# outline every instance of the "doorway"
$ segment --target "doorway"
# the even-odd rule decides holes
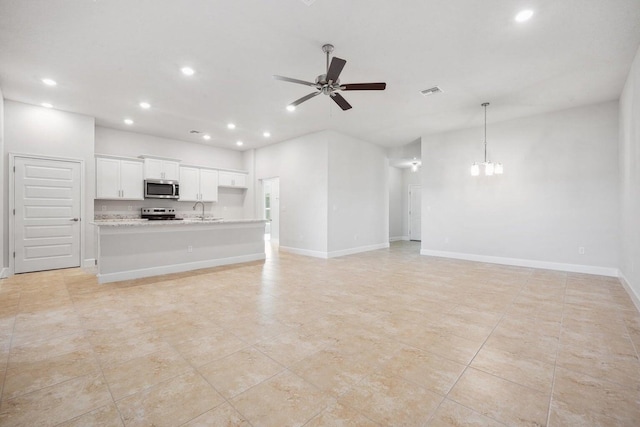
[[[408,233],[410,241],[421,241],[421,186],[417,185],[409,185],[408,196],[409,203],[408,210]]]
[[[265,240],[269,240],[277,244],[279,241],[279,217],[280,211],[279,198],[279,178],[262,179],[263,186],[262,184],[263,193],[262,197],[263,217],[264,219],[269,220],[265,228]]]
[[[80,267],[81,261],[82,161],[11,155],[13,175],[11,224],[13,253],[13,273],[21,273],[75,267]]]

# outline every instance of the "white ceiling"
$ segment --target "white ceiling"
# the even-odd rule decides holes
[[[482,124],[482,101],[492,102],[488,112],[490,122],[618,99],[633,58],[640,44],[640,0],[348,0],[317,0],[308,6],[309,0],[0,0],[0,85],[6,99],[36,104],[49,100],[58,109],[94,116],[99,125],[200,143],[206,142],[188,132],[193,129],[212,134],[210,145],[236,149],[235,140],[244,140],[244,150],[325,129],[332,129],[388,147],[406,144],[422,135]],[[283,108],[313,89],[272,79],[273,73],[309,81],[324,71],[325,59],[320,46],[326,43],[335,44],[335,55],[348,60],[340,79],[343,83],[387,81],[387,91],[342,93],[354,108],[345,112],[323,95],[300,105],[292,114]],[[529,7],[536,15],[524,24],[514,22],[515,13]],[[418,91],[438,85],[445,93],[425,98]],[[178,71],[187,64],[197,72],[189,79]],[[53,89],[40,83],[47,76],[59,83]],[[142,99],[151,102],[152,108],[143,112],[137,105]],[[134,127],[122,124],[125,116],[135,120]],[[230,120],[238,125],[233,132],[225,127]],[[273,133],[269,141],[261,136],[264,129]]]

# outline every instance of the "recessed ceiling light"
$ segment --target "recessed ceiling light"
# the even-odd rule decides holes
[[[524,22],[528,20],[532,17],[534,12],[531,10],[522,10],[515,16],[515,20],[518,22]]]
[[[236,144],[238,146],[242,146],[243,144],[243,142],[241,141],[237,141]]]
[[[205,134],[204,136],[203,134],[203,139],[208,140],[212,139],[211,138],[211,136],[207,134]]]
[[[184,75],[188,76],[191,76],[195,74],[195,70],[189,67],[183,67],[182,69],[181,67],[181,71]]]
[[[148,109],[152,106],[147,102],[141,102],[140,101],[139,106],[144,109]]]
[[[41,102],[41,106],[45,107],[46,108],[52,108],[53,106],[52,104],[47,102],[43,102],[42,104]]]
[[[127,118],[123,120],[125,124],[129,125],[133,125],[134,121],[131,119]]]
[[[56,86],[57,84],[58,83],[54,80],[49,78],[43,78],[42,81],[45,85],[52,86]]]
[[[291,112],[295,111],[296,107],[293,105],[289,105],[286,107],[287,111]]]
[[[263,135],[265,138],[269,138],[271,136],[270,132],[266,131],[264,133],[263,131]]]
[[[237,126],[233,123],[228,123],[227,126],[228,129],[235,129],[236,127]]]

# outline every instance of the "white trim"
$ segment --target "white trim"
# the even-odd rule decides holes
[[[93,268],[97,265],[96,263],[96,259],[94,258],[90,258],[92,259],[84,259],[82,266],[82,268]]]
[[[619,271],[617,268],[560,263],[544,261],[510,258],[498,257],[463,253],[422,249],[419,254],[429,256],[458,259],[472,261],[525,267],[581,273],[614,277],[618,277]]]
[[[310,250],[285,246],[279,246],[279,250],[299,255],[308,256],[325,259],[329,258],[328,257],[328,253],[326,252]]]
[[[189,271],[194,270],[221,266],[225,265],[249,262],[261,260],[265,259],[265,253],[252,254],[216,259],[169,265],[118,272],[116,273],[98,274],[98,283],[102,284],[119,281],[136,279],[140,278]]]
[[[280,246],[279,249],[283,251],[300,255],[326,259],[349,255],[364,252],[388,248],[390,246],[388,242],[385,243],[363,246],[341,250],[329,252],[316,251],[305,249],[284,246]]]
[[[389,248],[389,242],[384,243],[376,244],[357,247],[335,251],[329,252],[328,255],[329,258],[333,258],[343,256],[365,252],[382,249]]]
[[[402,236],[394,236],[389,238],[389,242],[400,241],[409,241],[409,236],[404,235]]]
[[[9,277],[9,271],[10,271],[8,267],[5,267],[0,269],[0,279],[3,279]]]
[[[80,164],[80,174],[81,178],[79,183],[80,189],[80,252],[78,262],[80,267],[85,254],[85,211],[86,207],[85,198],[85,163],[84,159],[78,158],[70,158],[10,152],[9,154],[9,211],[9,264],[7,276],[12,276],[15,272],[15,261],[13,257],[15,250],[15,217],[12,212],[15,207],[15,199],[14,195],[15,189],[15,173],[14,171],[16,158],[23,158],[43,160],[61,161],[65,162],[76,163]]]
[[[618,277],[623,286],[629,295],[633,303],[638,311],[640,312],[640,296],[638,296],[635,292],[622,272],[620,270]]]

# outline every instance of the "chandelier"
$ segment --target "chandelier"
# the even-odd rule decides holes
[[[486,102],[480,105],[484,108],[484,161],[480,164],[475,161],[471,167],[471,176],[480,176],[480,165],[485,166],[484,167],[484,176],[491,176],[495,174],[503,174],[503,165],[500,163],[493,163],[487,160],[487,147],[486,128],[487,118],[486,109],[490,104]]]

